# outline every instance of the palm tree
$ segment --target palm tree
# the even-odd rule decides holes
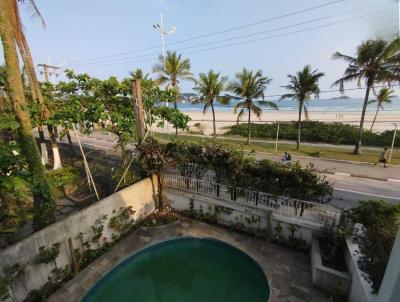
[[[192,74],[190,70],[191,66],[189,59],[183,59],[180,54],[178,55],[176,51],[172,52],[167,50],[167,54],[165,58],[165,65],[164,62],[164,56],[160,55],[159,58],[159,63],[153,67],[153,72],[160,74],[157,80],[158,84],[167,84],[167,88],[172,88],[176,95],[174,103],[174,108],[177,109],[177,103],[179,100],[179,86],[180,80],[188,80],[195,81]]]
[[[361,150],[361,144],[363,132],[365,115],[368,103],[370,91],[376,83],[381,83],[386,82],[388,83],[400,81],[400,38],[398,37],[389,42],[381,39],[375,40],[369,40],[358,46],[355,58],[354,57],[337,52],[333,55],[333,59],[339,59],[344,61],[349,64],[344,73],[343,77],[332,84],[332,86],[339,86],[341,91],[344,92],[344,84],[348,82],[357,81],[359,86],[361,81],[365,81],[366,89],[362,112],[359,127],[359,132],[354,151],[354,154],[360,154]]]
[[[18,2],[24,2],[21,0],[10,0],[8,5],[10,21],[13,29],[14,38],[17,45],[26,70],[26,73],[29,85],[32,101],[38,103],[41,110],[41,114],[38,127],[39,137],[41,149],[42,163],[47,165],[48,159],[47,151],[43,129],[43,121],[49,117],[50,115],[49,111],[45,105],[43,96],[40,87],[40,85],[35,72],[33,61],[29,46],[26,39],[20,17]],[[37,16],[40,20],[44,28],[46,26],[43,18],[34,1],[30,0],[33,15]],[[54,158],[59,158],[58,145],[53,143],[52,149],[56,153]],[[55,162],[55,167],[58,165]]]
[[[147,80],[149,79],[149,75],[148,73],[144,74],[143,70],[140,68],[138,68],[133,71],[128,73],[131,75],[131,76],[133,80],[137,80],[135,79],[142,80]]]
[[[7,69],[7,79],[10,101],[13,106],[15,115],[20,125],[18,131],[20,143],[22,147],[21,149],[26,160],[33,180],[33,194],[35,214],[33,223],[35,229],[41,228],[55,221],[55,204],[50,195],[50,191],[41,161],[39,151],[34,137],[28,109],[28,105],[25,98],[16,46],[18,44],[15,37],[12,20],[9,13],[11,8],[9,0],[0,0],[0,31],[3,48],[4,57]]]
[[[294,75],[288,74],[287,76],[290,80],[289,85],[281,86],[292,92],[281,96],[281,99],[289,98],[297,101],[299,105],[298,124],[297,142],[296,147],[298,151],[300,147],[301,135],[301,126],[302,112],[304,109],[305,118],[308,119],[308,115],[307,104],[313,95],[317,98],[319,97],[319,93],[320,91],[318,83],[320,78],[324,76],[324,73],[318,71],[317,69],[312,71],[310,65],[306,65],[303,70],[299,71]]]
[[[239,108],[240,110],[237,117],[237,121],[239,121],[241,117],[247,113],[248,117],[248,131],[247,144],[250,144],[251,132],[251,113],[254,113],[260,119],[263,110],[256,104],[272,108],[273,109],[278,109],[277,105],[273,102],[267,101],[264,100],[264,92],[267,85],[271,83],[272,79],[264,76],[263,77],[261,69],[255,72],[243,68],[241,72],[236,73],[234,81],[229,84],[227,89],[235,94],[235,96],[228,96],[231,98],[242,100],[234,106],[234,113],[236,114]],[[261,101],[255,101],[261,98]]]
[[[227,77],[222,77],[221,73],[217,73],[212,70],[210,70],[207,74],[203,73],[199,73],[199,78],[196,82],[197,86],[193,88],[196,91],[201,95],[195,99],[194,103],[201,102],[204,104],[203,113],[204,115],[206,113],[209,107],[211,107],[213,118],[213,139],[215,142],[216,134],[216,128],[215,117],[214,102],[217,101],[222,104],[226,104],[229,102],[229,98],[226,96],[220,96],[221,92],[225,89],[225,84],[227,81]]]
[[[382,110],[384,109],[383,105],[386,104],[390,104],[391,102],[391,98],[395,97],[394,96],[394,90],[391,89],[387,87],[382,87],[384,88],[381,88],[378,94],[376,99],[369,101],[368,104],[377,103],[377,108],[370,130],[372,131],[374,125],[379,111],[381,108]]]

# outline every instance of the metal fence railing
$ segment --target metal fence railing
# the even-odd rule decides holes
[[[271,210],[275,213],[280,215],[292,217],[296,216],[302,219],[313,221],[319,223],[323,223],[327,221],[333,221],[338,222],[340,217],[340,213],[326,204],[312,202],[295,199],[283,196],[276,196],[268,193],[255,191],[237,187],[233,187],[222,184],[218,184],[211,179],[196,179],[182,176],[175,173],[168,173],[164,175],[164,180],[167,187],[184,190],[196,193],[204,194],[208,196],[220,199],[237,204],[248,205],[261,209]]]

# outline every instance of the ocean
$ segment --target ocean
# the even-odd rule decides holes
[[[350,98],[348,99],[316,99],[308,101],[308,111],[313,112],[362,112],[363,100],[362,98]],[[280,111],[298,111],[298,105],[296,101],[290,100],[273,100],[269,99],[269,101],[274,101],[278,106]],[[204,106],[201,104],[192,104],[187,101],[184,103],[179,103],[177,108],[183,111],[202,111]],[[399,97],[393,99],[391,104],[385,104],[383,112],[400,113],[400,98]],[[229,105],[227,106],[222,105],[217,102],[215,104],[216,111],[232,111],[234,106],[239,101],[231,101]],[[376,111],[376,103],[368,105],[367,111],[373,112]],[[263,108],[263,111],[269,111],[273,109],[267,108],[268,109]]]

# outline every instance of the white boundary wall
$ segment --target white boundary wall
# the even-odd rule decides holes
[[[108,219],[104,222],[104,229],[103,236],[107,238],[111,241],[112,230],[108,228],[108,221],[110,217],[114,215],[113,210],[118,211],[120,207],[126,207],[131,206],[135,212],[132,218],[137,220],[148,215],[155,209],[155,205],[153,197],[157,189],[156,177],[154,177],[152,182],[150,178],[144,179],[118,192],[113,194],[74,214],[35,233],[21,241],[0,251],[0,275],[4,275],[4,270],[16,263],[25,265],[26,274],[25,278],[28,291],[39,288],[48,281],[48,277],[55,265],[37,263],[36,259],[40,246],[51,247],[52,243],[61,242],[60,253],[56,260],[59,267],[71,264],[71,256],[68,246],[68,239],[72,237],[74,248],[80,248],[81,244],[76,238],[80,232],[84,233],[84,240],[89,242],[93,235],[91,228],[97,219],[104,215],[108,215]],[[16,288],[17,298],[22,301],[26,294],[24,289],[21,286]]]
[[[204,213],[210,212],[214,214],[214,206],[220,206],[233,210],[229,215],[222,212],[218,223],[229,226],[238,223],[242,223],[248,228],[256,230],[263,230],[267,231],[268,227],[268,210],[253,207],[249,205],[238,204],[215,198],[211,198],[201,194],[192,193],[177,189],[167,188],[166,193],[167,198],[171,207],[178,210],[189,210],[190,206],[190,201],[193,200],[195,210],[199,211],[201,205]],[[272,217],[272,234],[279,220],[282,227],[282,235],[287,238],[289,235],[289,228],[290,224],[295,224],[299,226],[299,230],[296,232],[296,236],[306,241],[309,246],[312,240],[313,233],[320,231],[321,224],[301,219],[301,217],[288,217],[274,213]],[[247,222],[255,221],[251,223]]]
[[[372,302],[376,301],[376,295],[372,294],[372,289],[371,285],[363,276],[363,272],[359,269],[358,264],[359,256],[357,252],[358,250],[358,245],[352,242],[352,238],[346,238],[346,242],[344,254],[345,254],[345,259],[347,266],[348,270],[352,277],[352,282],[348,296],[348,302]]]

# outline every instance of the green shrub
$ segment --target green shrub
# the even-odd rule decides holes
[[[47,172],[47,175],[51,190],[53,198],[57,198],[61,197],[65,195],[64,186],[69,185],[78,185],[82,179],[80,173],[78,169],[73,167],[65,167],[58,169]]]
[[[345,239],[345,232],[343,228],[339,226],[334,222],[330,223],[326,222],[322,229],[322,234],[319,239],[320,248],[322,261],[324,265],[336,269],[341,270],[345,270],[343,250]]]
[[[179,142],[169,143],[164,147],[165,157],[172,166],[178,170],[180,174],[186,177],[197,178],[202,178],[207,172],[213,171],[216,182],[242,188],[301,199],[316,201],[324,201],[326,196],[331,194],[332,188],[324,177],[317,173],[312,165],[303,170],[299,164],[289,165],[284,165],[268,160],[257,160],[251,156],[247,156],[242,150],[234,150],[225,145],[213,144],[195,144],[178,141]],[[233,195],[240,194],[239,190],[233,190]]]
[[[317,142],[333,144],[346,144],[350,145],[355,144],[358,134],[358,127],[352,125],[336,122],[331,123],[315,121],[302,121],[301,141],[312,142]],[[381,133],[376,133],[366,129],[365,128],[363,136],[363,145],[378,146],[390,146],[391,144],[394,132],[393,130],[388,130]],[[250,124],[252,136],[256,138],[265,138],[276,139],[277,123],[273,123],[265,124]],[[286,140],[296,140],[297,136],[297,122],[293,121],[289,122],[279,122],[279,138]],[[224,134],[227,135],[238,135],[247,137],[248,124],[240,124],[229,127],[231,129]],[[394,146],[400,147],[400,132],[396,134],[397,139]]]
[[[372,282],[372,287],[374,292],[378,292],[381,284],[390,255],[398,229],[400,225],[400,204],[394,204],[386,203],[382,200],[363,201],[355,208],[352,209],[350,215],[353,222],[362,224],[362,229],[355,233],[354,238],[355,242],[359,244],[359,251],[361,255],[360,268],[366,273],[366,277],[368,281]]]

